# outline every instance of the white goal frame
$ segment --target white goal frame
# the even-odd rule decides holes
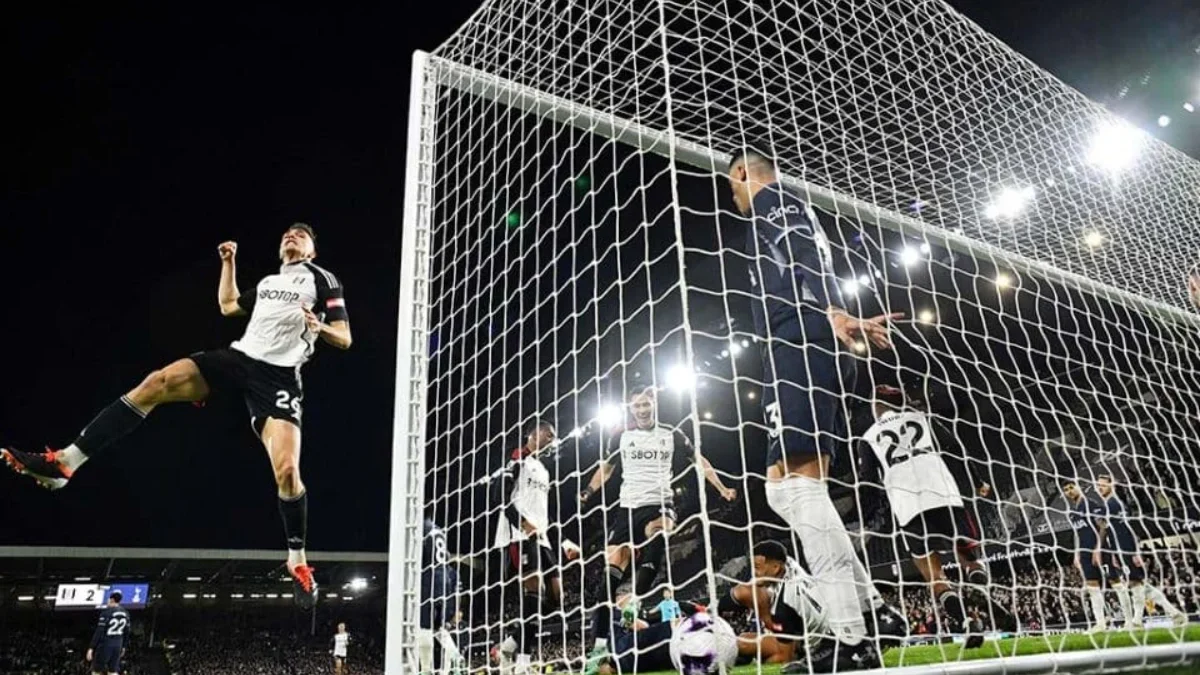
[[[425,427],[429,332],[429,278],[432,255],[430,250],[435,128],[439,88],[450,88],[637,148],[704,171],[722,172],[728,155],[676,136],[671,130],[658,130],[420,51],[413,54],[408,127],[399,295],[390,522],[385,672],[391,675],[417,672],[412,660],[418,616],[425,443]],[[1018,273],[1030,273],[1081,291],[1119,302],[1164,322],[1200,327],[1200,315],[990,245],[801,180],[785,176],[779,179],[821,209],[913,237],[920,237],[956,252],[1001,262]],[[1068,652],[887,669],[887,673],[1023,673],[1103,667],[1127,668],[1200,656],[1199,642]],[[678,228],[679,211],[673,213]]]

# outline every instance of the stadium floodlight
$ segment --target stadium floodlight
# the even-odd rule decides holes
[[[924,242],[920,244],[919,249],[921,254],[927,255],[932,251],[931,246],[928,242]]]
[[[1085,245],[1090,248],[1098,248],[1104,243],[1105,239],[1104,235],[1102,233],[1093,230],[1086,233],[1083,240]]]
[[[368,580],[361,577],[355,577],[350,580],[346,586],[350,590],[356,592],[360,592],[368,588]]]
[[[704,411],[703,415],[704,419],[708,420],[712,420],[713,415],[711,411]]]
[[[739,342],[735,341],[731,341],[729,348],[729,353],[735,356],[741,352],[743,348]]]
[[[753,390],[752,390],[747,393],[747,398],[750,400],[755,400],[757,397],[757,392]]]
[[[186,600],[194,599],[198,596],[194,593],[183,593],[182,598]]]
[[[697,379],[696,374],[690,369],[682,365],[677,365],[668,369],[665,380],[667,387],[677,392],[684,393],[691,392],[695,388]]]
[[[583,436],[585,432],[585,427],[574,427],[567,435],[568,438],[577,439]]]
[[[623,406],[612,404],[608,404],[599,406],[596,416],[596,420],[602,429],[607,430],[620,425],[625,420],[625,414]]]
[[[1031,185],[1021,188],[1007,187],[1000,191],[986,207],[984,211],[984,216],[991,220],[1006,219],[1014,219],[1023,213],[1036,195],[1035,189]]]
[[[869,287],[871,284],[871,277],[866,274],[861,274],[857,279],[860,286],[865,287]]]
[[[1189,102],[1185,102],[1183,105],[1184,110],[1190,113],[1195,111],[1195,108],[1193,104]]]
[[[720,356],[723,358],[727,357],[731,354],[729,349],[724,349],[720,352]]]
[[[1168,115],[1160,115],[1157,121],[1159,127],[1167,127],[1171,123],[1171,119]]]
[[[933,323],[936,317],[935,312],[929,309],[922,309],[918,314],[918,319],[921,323],[928,324]]]
[[[860,289],[860,282],[856,279],[847,279],[842,282],[842,289],[844,294],[852,296],[857,294]]]
[[[1012,282],[1011,276],[1006,273],[1001,272],[996,275],[995,280],[995,285],[999,288],[1008,288]]]
[[[900,261],[905,267],[910,267],[918,263],[921,259],[921,255],[918,249],[907,245],[903,247],[900,253]]]
[[[17,597],[18,602],[30,602],[34,600],[34,596],[26,595],[22,595]]]
[[[743,348],[749,348],[751,343],[750,339],[744,338],[743,338],[740,343]]]
[[[1089,163],[1107,172],[1117,173],[1130,169],[1135,163],[1145,143],[1144,133],[1124,122],[1110,122],[1099,127],[1092,137],[1087,157]]]

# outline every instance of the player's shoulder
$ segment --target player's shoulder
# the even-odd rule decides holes
[[[306,260],[301,264],[312,274],[315,279],[324,283],[331,288],[337,288],[341,286],[340,280],[334,273],[327,269],[314,263],[310,260]]]

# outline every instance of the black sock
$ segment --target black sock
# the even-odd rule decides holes
[[[618,567],[609,564],[607,571],[607,576],[608,596],[610,601],[615,602],[618,594],[618,589],[623,582],[625,577],[625,571]]]
[[[967,619],[964,603],[959,595],[953,591],[948,589],[939,594],[937,598],[943,610],[943,614],[953,619],[956,623],[960,624],[963,630],[967,629],[966,623]]]
[[[645,544],[641,556],[642,561],[639,568],[635,585],[635,592],[639,595],[643,595],[652,588],[657,576],[665,550],[665,539],[660,535],[655,537]]]
[[[607,603],[602,603],[595,611],[593,615],[594,639],[601,639],[606,640],[609,638],[613,621],[613,613],[612,606]]]
[[[279,497],[279,510],[282,518],[289,551],[305,549],[306,540],[307,516],[307,493],[303,492],[299,496],[289,499]]]
[[[139,409],[126,397],[122,396],[102,410],[84,429],[73,444],[86,455],[90,457],[130,432],[140,424],[145,417],[145,413]]]

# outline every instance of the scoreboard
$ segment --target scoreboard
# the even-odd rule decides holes
[[[55,610],[93,610],[101,608],[106,605],[109,595],[115,591],[120,591],[123,597],[121,604],[127,609],[141,609],[146,607],[149,596],[149,583],[116,583],[112,584],[72,583],[73,584],[59,584],[55,598]]]

